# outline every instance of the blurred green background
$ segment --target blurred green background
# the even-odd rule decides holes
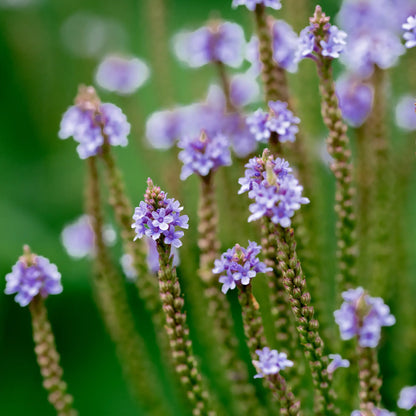
[[[50,258],[58,267],[63,277],[64,293],[48,300],[47,304],[70,391],[74,396],[81,415],[137,415],[138,411],[125,386],[112,344],[104,329],[91,295],[89,261],[71,261],[60,243],[60,233],[63,227],[83,212],[83,194],[85,164],[77,157],[73,140],[61,141],[57,136],[61,115],[72,102],[79,83],[94,83],[94,72],[101,58],[108,52],[119,52],[137,55],[148,62],[153,71],[149,82],[132,96],[122,97],[99,91],[103,101],[112,101],[122,108],[132,125],[129,148],[115,150],[133,203],[139,203],[144,190],[146,177],[151,176],[159,183],[165,186],[166,180],[156,166],[164,160],[164,155],[149,150],[144,140],[144,121],[150,113],[172,103],[187,104],[204,97],[209,83],[216,75],[212,68],[186,69],[176,62],[166,41],[181,28],[199,28],[208,18],[220,16],[244,25],[247,40],[252,32],[251,16],[245,9],[231,10],[231,0],[194,1],[188,0],[167,0],[165,14],[166,27],[152,40],[153,19],[159,15],[154,0],[125,1],[93,0],[26,1],[26,5],[18,6],[24,1],[0,0],[0,129],[0,276],[7,274],[21,253],[23,244],[29,244],[35,252]],[[47,401],[33,352],[29,311],[16,304],[11,297],[0,294],[0,415],[53,415],[54,411]],[[295,91],[303,91],[297,97],[301,118],[311,137],[321,140],[325,133],[320,117],[315,70],[311,64],[305,62],[300,77],[291,79]],[[97,20],[105,23],[103,33],[89,44],[84,42],[83,31],[73,30],[67,19],[81,13],[89,18],[88,26]],[[329,170],[322,166],[320,172],[325,211],[323,225],[331,233],[333,225],[332,201],[333,183]],[[298,30],[307,24],[306,17],[311,14],[316,2],[288,0],[298,5],[307,4],[308,8],[282,12]],[[410,253],[415,246],[416,219],[414,197],[405,209],[409,219]],[[320,3],[328,14],[335,15],[341,2],[327,0]],[[416,382],[409,367],[401,385],[394,386],[389,403],[402,385]],[[150,333],[149,322],[142,310],[141,305],[137,303],[137,314],[142,328]],[[415,276],[416,262],[413,254],[405,269],[397,272]],[[407,90],[406,82],[396,77],[397,95]],[[189,192],[196,184],[191,180],[184,185],[184,193]],[[333,273],[333,260],[328,260],[327,275]],[[168,53],[162,62],[156,53]],[[191,211],[197,205],[191,202],[187,210]],[[94,42],[102,43],[94,53]],[[333,240],[329,237],[327,246],[332,247]],[[137,300],[131,288],[133,303]],[[416,294],[415,283],[410,291]],[[298,79],[308,80],[303,85]],[[413,196],[416,190],[413,179]],[[414,326],[408,329],[414,334]]]

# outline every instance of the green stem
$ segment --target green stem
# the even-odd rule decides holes
[[[371,412],[374,407],[380,407],[381,396],[379,391],[382,384],[379,374],[380,370],[377,358],[377,351],[373,348],[368,348],[358,347],[359,364],[360,400],[360,409],[365,412]]]

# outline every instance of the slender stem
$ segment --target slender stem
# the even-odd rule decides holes
[[[63,371],[59,363],[60,359],[59,355],[56,349],[55,340],[47,315],[47,311],[41,296],[37,295],[29,305],[32,318],[33,337],[35,344],[35,351],[43,380],[43,387],[48,391],[48,400],[54,407],[58,416],[75,416],[79,413],[72,408],[73,397],[67,393],[67,386],[63,379]]]
[[[236,109],[234,105],[231,100],[230,83],[225,67],[225,65],[220,61],[216,61],[215,64],[219,77],[226,101],[226,108],[228,112],[236,112]]]
[[[379,391],[382,384],[382,382],[379,376],[379,366],[377,358],[377,351],[373,348],[366,348],[358,347],[359,363],[360,399],[360,409],[363,411],[369,411],[371,412],[374,407],[380,407],[381,396]]]

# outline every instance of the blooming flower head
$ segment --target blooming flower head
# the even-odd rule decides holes
[[[13,267],[12,272],[6,275],[6,284],[5,293],[10,294],[17,293],[14,300],[23,307],[29,304],[35,296],[39,295],[45,298],[50,294],[57,294],[61,293],[63,289],[61,283],[61,275],[58,271],[56,265],[51,263],[47,258],[30,253],[29,246],[24,246],[24,253]]]
[[[281,2],[281,0],[233,0],[232,3],[232,7],[235,8],[241,5],[243,5],[247,7],[250,11],[254,11],[257,5],[264,5],[265,7],[269,7],[273,9],[278,10],[282,7]]]
[[[253,360],[253,364],[259,373],[254,376],[254,378],[262,378],[265,376],[276,374],[281,370],[283,370],[287,367],[292,367],[294,363],[287,359],[287,353],[279,353],[276,349],[271,350],[267,347],[265,347],[261,350],[255,350],[260,360]]]
[[[136,234],[135,239],[146,236],[177,248],[182,245],[180,239],[184,234],[182,230],[177,231],[176,227],[187,229],[189,219],[187,215],[179,215],[183,209],[178,201],[172,198],[168,198],[165,192],[161,191],[160,187],[154,186],[150,177],[147,182],[148,186],[145,195],[145,200],[140,202],[140,206],[136,208],[133,216],[134,222],[131,227],[135,229]]]
[[[329,354],[329,358],[332,360],[329,364],[327,368],[328,373],[332,374],[335,370],[341,367],[347,368],[351,365],[350,364],[349,360],[345,359],[342,359],[341,355],[337,354]]]
[[[141,60],[137,58],[126,58],[114,55],[109,55],[104,58],[97,68],[96,77],[97,84],[104,89],[124,95],[130,94],[134,92],[148,80],[150,73],[149,67]]]
[[[93,256],[95,253],[95,237],[90,218],[88,215],[83,215],[73,222],[65,226],[61,234],[61,240],[64,247],[68,254],[75,259],[80,259],[87,256]],[[109,246],[113,245],[116,240],[116,233],[114,229],[111,225],[105,225],[102,231],[105,244]]]
[[[407,19],[406,23],[403,24],[402,27],[406,32],[403,34],[403,38],[407,41],[406,42],[405,44],[406,48],[413,48],[416,44],[416,16],[409,16]]]
[[[223,22],[213,21],[207,26],[199,29],[193,32],[186,32],[178,34],[174,39],[174,49],[177,57],[191,67],[200,67],[209,63],[220,62],[232,67],[239,67],[242,63],[245,44],[244,32],[238,24],[229,22]]]
[[[403,388],[400,392],[400,396],[398,401],[397,404],[399,408],[409,410],[413,407],[416,407],[416,386],[408,386]]]
[[[249,207],[251,214],[248,220],[249,222],[265,216],[269,217],[273,223],[286,227],[290,226],[292,217],[302,204],[309,203],[309,199],[302,196],[303,188],[293,174],[288,162],[281,158],[274,158],[266,148],[263,154],[262,158],[256,157],[251,159],[246,165],[245,177],[239,179],[240,188],[239,193],[248,192],[249,198],[255,201]]]
[[[100,153],[105,140],[111,145],[118,146],[126,146],[128,142],[127,137],[130,131],[130,125],[127,121],[126,117],[118,107],[110,103],[101,103],[93,87],[89,87],[81,86],[75,101],[75,105],[70,107],[64,114],[60,125],[59,138],[64,139],[71,137],[71,135],[78,144],[77,151],[82,160]]]
[[[338,58],[345,48],[347,34],[336,26],[329,23],[329,18],[324,14],[319,6],[317,6],[314,15],[310,20],[311,24],[302,30],[300,34],[297,53],[297,60],[307,57],[314,59],[317,57],[327,58],[331,59]]]
[[[396,107],[395,116],[396,124],[402,129],[408,131],[412,131],[416,130],[416,121],[415,104],[416,98],[410,95],[405,95],[400,98],[398,102]]]
[[[281,101],[269,101],[269,114],[260,109],[256,110],[253,114],[247,117],[247,125],[257,141],[265,143],[267,142],[273,132],[277,134],[280,142],[295,142],[295,135],[298,131],[299,118],[294,116],[292,112],[287,108],[288,104]]]
[[[203,130],[198,138],[185,138],[179,141],[178,147],[183,149],[178,156],[183,163],[183,165],[180,177],[183,181],[193,173],[203,176],[207,176],[211,171],[215,171],[218,167],[232,164],[228,140],[222,135],[216,135],[212,137],[208,136]]]
[[[389,306],[385,305],[382,299],[370,297],[361,286],[356,289],[351,289],[342,293],[344,301],[340,309],[334,312],[335,320],[339,326],[342,340],[348,340],[357,335],[359,346],[366,347],[375,348],[379,342],[382,326],[392,326],[395,322],[395,318],[390,312]]]
[[[374,94],[372,86],[363,82],[355,76],[348,75],[339,79],[336,83],[336,92],[338,97],[341,110],[343,116],[349,124],[356,127],[360,126],[367,118],[371,110],[373,103]]]
[[[221,291],[226,294],[229,289],[234,289],[237,284],[247,285],[250,284],[252,278],[256,276],[257,273],[264,273],[272,270],[263,263],[259,261],[258,256],[262,248],[254,242],[249,241],[248,247],[244,248],[237,244],[231,249],[229,249],[221,255],[221,259],[215,260],[215,266],[213,269],[213,273],[220,274],[219,280],[223,285]]]

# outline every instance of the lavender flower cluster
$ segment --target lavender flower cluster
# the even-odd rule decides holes
[[[265,347],[261,350],[256,350],[259,360],[254,360],[253,364],[259,373],[254,376],[254,378],[262,378],[265,376],[276,374],[287,367],[291,367],[294,365],[293,361],[287,359],[287,353],[279,353],[276,349],[271,350],[269,347]]]

